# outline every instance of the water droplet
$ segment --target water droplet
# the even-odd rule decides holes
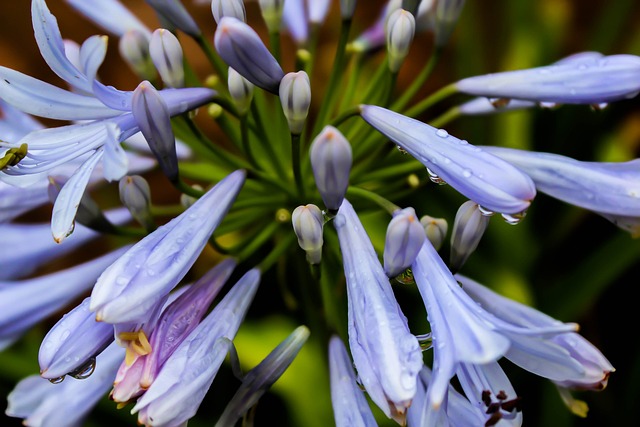
[[[444,157],[443,160],[445,164],[450,164],[451,162],[451,161],[448,157]]]
[[[467,169],[464,169],[462,173],[465,178],[469,178],[473,175],[472,174],[471,170]]]
[[[539,105],[541,108],[550,109],[555,108],[558,104],[554,102],[540,102]]]
[[[334,218],[334,221],[335,227],[339,228],[345,225],[346,219],[345,221],[344,215],[340,214]]]
[[[91,357],[87,362],[78,368],[70,372],[69,375],[77,379],[85,379],[91,376],[95,370],[96,365],[96,361],[95,357]]]
[[[511,99],[505,98],[491,98],[489,100],[493,107],[497,109],[507,107]]]
[[[478,205],[478,209],[483,216],[489,216],[487,217],[494,215],[495,212],[492,211],[482,206]]]
[[[118,276],[116,279],[116,284],[120,286],[124,286],[129,283],[129,279],[127,277],[123,276]]]
[[[522,221],[526,215],[526,210],[519,213],[511,215],[512,214],[501,214],[502,217],[508,225],[516,225]]]
[[[65,376],[62,376],[60,377],[49,379],[49,382],[53,384],[58,384],[62,382],[65,378]]]
[[[151,269],[147,269],[147,272],[146,272],[148,276],[154,276],[156,274],[155,270]]]
[[[448,132],[444,129],[439,129],[436,131],[436,135],[442,138],[447,138],[449,136]]]
[[[401,154],[408,154],[408,153],[405,149],[398,145],[396,147]]]
[[[594,111],[600,111],[604,109],[608,106],[608,103],[599,103],[597,104],[593,104],[591,105],[591,109]]]
[[[429,179],[434,183],[440,185],[444,185],[447,183],[435,173],[428,168],[427,167],[428,176],[429,174]]]

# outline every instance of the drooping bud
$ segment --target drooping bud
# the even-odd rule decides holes
[[[137,30],[129,30],[119,39],[119,51],[121,56],[137,76],[145,80],[153,80],[156,75],[156,69],[151,59],[149,48],[149,37],[144,33]]]
[[[310,157],[316,185],[325,205],[329,210],[334,211],[338,209],[342,203],[349,183],[349,175],[352,163],[352,152],[350,144],[347,140],[337,128],[330,126],[325,126],[312,143],[310,149]]]
[[[446,237],[448,229],[448,224],[446,220],[442,218],[436,218],[426,215],[420,218],[420,222],[424,228],[426,235],[427,239],[429,240],[436,250],[439,250]]]
[[[275,33],[279,31],[282,19],[283,10],[284,4],[284,0],[259,0],[259,3],[263,18],[268,29],[269,33]]]
[[[482,213],[478,204],[472,201],[467,201],[461,205],[456,214],[451,238],[450,269],[455,272],[461,268],[471,254],[477,247],[488,225],[490,218]]]
[[[165,85],[175,88],[179,88],[184,86],[184,76],[183,53],[182,48],[177,38],[169,31],[165,29],[158,29],[153,32],[149,46],[150,55],[153,62]]]
[[[135,89],[132,98],[132,113],[143,135],[147,141],[151,150],[157,159],[164,174],[172,181],[178,180],[178,164],[175,143],[175,137],[171,125],[170,117],[167,105],[153,85],[147,81],[144,81]]]
[[[409,12],[403,9],[396,9],[389,17],[385,26],[389,66],[390,70],[394,73],[397,73],[409,51],[410,46],[414,36],[415,30],[415,20],[413,15]]]
[[[343,20],[348,20],[352,19],[357,1],[355,0],[340,0],[340,6],[341,16]]]
[[[130,212],[134,219],[147,228],[145,229],[151,230],[155,228],[150,209],[151,203],[151,197],[149,184],[144,178],[138,175],[124,176],[119,182],[119,189],[120,199],[123,204]]]
[[[291,133],[300,135],[307,117],[311,101],[311,90],[309,78],[305,70],[293,73],[289,73],[284,76],[280,84],[279,90],[279,94],[284,114],[287,120]]]
[[[308,14],[309,20],[312,24],[319,24],[323,23],[329,11],[331,4],[331,0],[315,0],[311,1],[307,1]]]
[[[383,258],[385,272],[389,278],[395,277],[406,269],[412,264],[420,250],[426,238],[425,231],[421,224],[416,216],[415,211],[412,207],[410,207],[394,212],[393,217],[388,226],[386,234]]]
[[[294,231],[298,239],[298,244],[307,253],[307,261],[311,264],[319,264],[321,260],[323,241],[323,216],[321,210],[315,205],[310,204],[302,206],[298,206],[293,212],[291,217]]]
[[[246,13],[243,1],[241,0],[213,0],[211,3],[211,7],[213,16],[216,23],[219,23],[222,17],[227,16],[233,17],[246,23]]]
[[[310,331],[306,326],[299,326],[262,361],[245,376],[238,390],[229,403],[215,426],[221,427],[234,425],[236,421],[246,414],[249,409],[255,405],[263,394],[280,378],[293,361],[309,337]]]
[[[182,3],[178,0],[146,0],[147,3],[165,20],[175,27],[183,31],[193,37],[198,37],[201,35],[201,31],[198,25],[190,15]]]
[[[249,108],[253,98],[253,93],[254,85],[237,72],[233,68],[229,67],[228,72],[228,87],[230,95],[241,115],[244,114]]]
[[[235,18],[225,16],[220,21],[214,37],[214,44],[221,58],[230,66],[252,83],[272,93],[277,94],[280,82],[284,76],[282,69],[276,60],[263,43],[259,36],[250,26]]]
[[[435,41],[436,47],[440,48],[446,44],[458,20],[460,14],[465,3],[465,0],[441,0],[437,2],[435,12]]]

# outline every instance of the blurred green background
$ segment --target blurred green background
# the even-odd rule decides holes
[[[591,408],[587,419],[578,418],[565,409],[551,384],[507,363],[502,364],[524,402],[524,426],[639,426],[635,412],[640,401],[640,347],[634,333],[637,320],[635,289],[640,281],[640,240],[635,240],[599,216],[539,195],[522,223],[513,228],[494,217],[482,243],[461,272],[509,296],[532,305],[561,320],[579,322],[582,334],[602,350],[616,368],[605,391],[577,393]],[[640,3],[632,0],[603,1],[559,0],[468,0],[451,41],[421,95],[425,95],[460,78],[483,73],[545,65],[578,51],[595,50],[605,54],[628,53],[640,55]],[[640,146],[640,98],[613,104],[599,112],[584,106],[564,106],[551,110],[530,110],[489,117],[461,118],[447,126],[448,132],[477,145],[500,145],[564,154],[581,160],[622,161],[638,157]],[[256,414],[256,426],[325,426],[334,424],[329,399],[325,349],[313,339],[308,343],[288,372],[260,402]],[[307,321],[300,310],[287,311],[278,292],[276,274],[267,274],[236,342],[245,370],[255,365],[299,324]],[[27,0],[0,2],[0,64],[57,84],[62,83],[44,64],[33,39]],[[38,372],[36,355],[40,340],[57,317],[39,326],[0,355],[0,395],[5,397],[21,377]],[[452,223],[457,207],[464,199],[449,188],[432,185],[423,189],[419,195],[395,202],[402,206],[414,206],[420,215],[442,216]],[[225,364],[191,427],[212,426],[239,384]],[[49,7],[57,17],[64,37],[80,41],[101,31],[75,13],[61,0],[48,0]],[[117,55],[117,41],[112,37],[107,60],[99,72],[103,81],[120,89],[131,90],[139,83]],[[431,34],[419,34],[400,76],[399,87],[407,86],[431,54]],[[396,287],[398,299],[416,334],[425,330],[424,308],[414,288]],[[135,419],[124,410],[117,411],[105,397],[88,421],[87,426],[135,425]],[[332,48],[339,26],[336,1],[323,30],[320,69],[331,69]],[[359,1],[352,36],[356,35],[375,20],[383,1]],[[209,72],[205,59],[190,40],[183,38],[187,57],[202,78]],[[184,2],[211,37],[215,29],[209,7]],[[373,215],[365,222],[374,240],[380,245],[388,217]],[[153,28],[158,26],[152,12],[143,0],[123,1]],[[454,97],[425,114],[425,121],[466,98]],[[257,2],[247,2],[249,22],[260,23]],[[21,425],[18,419],[0,418],[0,426]],[[154,200],[175,197],[175,193],[159,191]],[[30,220],[48,218],[48,210],[26,217]],[[297,287],[295,271],[284,272]],[[315,109],[322,97],[314,95]],[[441,252],[446,257],[449,247],[445,244]],[[293,71],[290,63],[285,63],[285,71]],[[381,419],[381,425],[394,425]]]

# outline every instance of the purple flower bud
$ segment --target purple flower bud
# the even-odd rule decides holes
[[[331,395],[336,427],[350,427],[354,426],[373,427],[378,426],[364,394],[357,383],[351,360],[341,339],[337,336],[333,336],[329,343],[329,361],[331,388]]]
[[[220,21],[214,37],[214,44],[219,54],[225,62],[248,80],[257,86],[277,95],[280,83],[284,75],[281,67],[265,46],[256,32],[245,23],[232,17],[223,17]]]
[[[338,210],[344,198],[349,182],[349,175],[352,163],[352,152],[350,144],[337,128],[330,126],[326,126],[316,137],[313,141],[310,148],[310,158],[316,185],[326,207],[330,210],[334,211]]]
[[[163,18],[177,28],[183,31],[193,37],[199,37],[201,32],[197,24],[188,12],[182,3],[178,0],[145,0]]]
[[[383,258],[385,272],[389,278],[395,277],[406,269],[412,264],[426,239],[425,230],[417,218],[413,208],[409,207],[404,209],[394,212],[393,217],[388,226],[386,234]]]
[[[228,16],[233,17],[241,21],[246,22],[246,13],[243,1],[241,0],[212,0],[211,3],[211,8],[214,19],[218,24],[222,17]]]
[[[448,224],[446,220],[442,218],[436,218],[426,215],[420,218],[420,223],[424,228],[427,238],[431,243],[436,250],[439,250],[446,237],[448,229]]]
[[[490,218],[481,212],[478,205],[472,201],[467,201],[460,206],[456,214],[451,239],[451,248],[449,265],[452,271],[457,271],[462,267],[468,258],[476,249],[489,223]]]
[[[234,102],[240,113],[244,114],[249,108],[253,98],[253,93],[254,85],[237,72],[233,68],[229,67],[228,72],[228,87],[230,95]]]
[[[119,181],[119,189],[120,199],[123,204],[130,212],[133,218],[148,229],[153,229],[154,225],[151,213],[151,197],[149,184],[144,178],[138,175],[126,176]]]
[[[52,327],[42,341],[38,356],[41,376],[46,379],[57,380],[63,378],[66,374],[78,378],[89,377],[95,368],[95,356],[104,350],[114,339],[113,325],[97,322],[94,315],[89,309],[89,298],[85,298],[82,303],[68,313]]]
[[[252,408],[259,400],[262,395],[279,379],[295,358],[308,338],[310,333],[306,326],[299,326],[283,341],[261,362],[254,368],[246,374],[239,388],[221,415],[215,426],[220,427],[232,426]]]
[[[149,45],[149,52],[152,60],[165,85],[174,88],[180,88],[184,86],[184,76],[183,53],[181,45],[176,36],[166,29],[156,29],[153,33]]]
[[[413,15],[409,12],[403,9],[398,9],[391,13],[387,20],[385,28],[389,65],[390,71],[397,74],[408,52],[415,33],[415,20]]]
[[[640,72],[640,57],[632,55],[616,55],[600,57],[590,52],[588,55],[569,58],[552,65],[529,69],[503,72],[466,78],[457,82],[456,86],[459,91],[464,93],[492,98],[516,99],[547,103],[584,104],[600,104],[635,97],[640,90],[640,82],[637,77]]]
[[[311,264],[319,264],[322,256],[323,236],[323,224],[324,220],[321,210],[315,205],[310,204],[303,206],[298,206],[291,215],[294,231],[297,237],[299,246],[307,253],[307,261]]]
[[[468,198],[489,210],[509,214],[518,214],[526,210],[536,193],[534,184],[526,174],[499,158],[449,134],[443,129],[438,129],[413,119],[380,107],[363,104],[360,108],[362,117],[372,126],[389,138],[426,166],[434,173]]]
[[[156,69],[151,58],[149,50],[149,36],[137,30],[129,30],[121,38],[118,46],[121,57],[125,60],[134,72],[137,75],[144,80],[153,80],[156,75]]]
[[[156,158],[164,174],[172,181],[178,180],[178,164],[175,143],[175,137],[172,129],[169,111],[167,105],[156,89],[147,81],[140,83],[133,93],[132,101],[132,110],[133,116]]]
[[[309,79],[307,73],[303,71],[288,73],[282,78],[279,89],[279,95],[285,117],[286,117],[291,133],[299,135],[301,133],[307,117],[311,101],[311,89]]]

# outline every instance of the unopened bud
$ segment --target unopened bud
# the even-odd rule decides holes
[[[165,29],[158,29],[153,32],[149,46],[150,55],[153,62],[165,85],[175,88],[180,88],[184,86],[184,76],[183,53],[182,48],[177,38],[169,31]]]
[[[160,16],[164,20],[168,22],[173,26],[183,31],[193,37],[199,37],[201,34],[200,28],[184,6],[179,0],[145,0]]]
[[[428,239],[436,250],[439,250],[446,237],[448,230],[448,224],[446,220],[442,218],[436,218],[426,215],[420,218],[420,222],[424,229],[426,234],[427,239]]]
[[[388,18],[385,29],[389,64],[390,69],[394,74],[398,71],[409,51],[415,32],[415,20],[413,15],[409,12],[403,9],[396,9]]]
[[[230,95],[240,113],[243,114],[249,109],[253,96],[254,85],[237,72],[233,68],[229,67],[228,74],[228,87]]]
[[[352,152],[350,144],[347,140],[337,128],[330,126],[325,126],[312,143],[310,149],[310,158],[316,185],[326,207],[331,211],[337,211],[342,203],[349,183],[349,175],[352,164]]]
[[[343,20],[348,20],[352,19],[357,1],[355,0],[340,0],[340,6],[341,16]]]
[[[453,272],[458,271],[477,247],[488,225],[490,218],[482,214],[477,203],[471,201],[467,201],[461,205],[456,214],[451,239],[450,268]]]
[[[383,258],[385,272],[391,279],[401,273],[413,263],[421,248],[426,238],[425,231],[418,219],[413,208],[410,207],[394,212],[393,217],[388,226],[386,234]]]
[[[269,33],[275,33],[279,31],[282,19],[284,3],[285,0],[259,0],[261,12]]]
[[[216,23],[219,23],[220,19],[225,16],[230,16],[240,20],[246,23],[246,13],[243,1],[241,0],[213,0],[211,3],[211,7],[213,16]]]
[[[119,45],[119,50],[120,54],[137,76],[144,80],[153,80],[156,75],[156,69],[150,57],[149,44],[149,39],[147,35],[140,31],[136,30],[129,30],[120,38]]]
[[[151,200],[150,188],[148,182],[142,177],[138,175],[124,176],[119,182],[119,189],[120,199],[123,204],[130,212],[133,218],[148,229],[155,228],[150,210]]]
[[[323,216],[321,210],[315,205],[309,204],[304,206],[298,206],[293,212],[291,217],[294,231],[298,239],[299,246],[307,253],[307,261],[311,264],[319,264],[321,260],[323,241]]]
[[[329,11],[331,4],[331,0],[315,0],[307,2],[309,22],[313,24],[319,24],[323,23]]]
[[[279,89],[279,94],[284,114],[287,119],[290,131],[294,134],[300,134],[302,130],[307,117],[311,101],[311,93],[310,82],[307,73],[302,71],[285,74],[281,82]]]
[[[465,3],[465,0],[440,0],[436,3],[435,10],[435,41],[436,47],[440,48],[446,44],[458,20],[460,14]]]

